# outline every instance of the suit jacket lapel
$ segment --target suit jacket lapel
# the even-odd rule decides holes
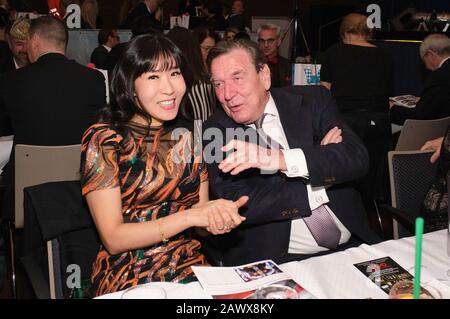
[[[303,106],[304,100],[302,96],[283,92],[279,90],[272,90],[271,93],[277,107],[279,114],[281,123],[290,148],[300,148],[312,140],[312,131],[306,128],[311,127],[311,119],[307,119],[310,117]]]

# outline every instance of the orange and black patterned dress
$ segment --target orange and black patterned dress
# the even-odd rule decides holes
[[[119,131],[109,124],[94,124],[83,135],[81,168],[82,172],[82,191],[84,195],[96,190],[120,187],[121,193],[123,219],[125,223],[138,223],[157,219],[189,208],[199,200],[199,189],[201,181],[207,180],[206,169],[200,160],[202,153],[193,147],[193,133],[188,129],[176,130],[163,127],[151,128],[132,122]],[[132,286],[154,281],[166,281],[186,283],[196,279],[190,266],[206,264],[205,257],[200,253],[201,244],[192,237],[189,229],[172,237],[165,243],[161,242],[149,247],[126,252],[116,255],[110,255],[105,248],[101,247],[93,267],[89,294],[97,296],[125,289]]]

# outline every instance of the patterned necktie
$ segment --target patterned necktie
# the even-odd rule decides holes
[[[303,218],[304,221],[318,245],[330,249],[334,249],[338,246],[341,234],[341,232],[332,218],[327,209],[324,205],[312,210],[312,213],[309,217]],[[254,123],[258,133],[267,144],[271,148],[283,149],[283,147],[264,132],[262,125],[265,117],[268,113],[265,113]]]

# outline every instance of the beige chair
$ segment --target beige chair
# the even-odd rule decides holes
[[[14,254],[15,250],[14,245],[14,229],[22,229],[24,226],[24,188],[48,182],[80,180],[80,167],[81,145],[53,146],[41,146],[17,144],[15,147],[15,153],[14,202],[15,218],[14,225],[10,226],[11,249],[12,273],[13,290],[15,295],[15,258]],[[51,244],[46,245],[52,250],[51,249]]]
[[[448,127],[450,124],[450,117],[440,119],[432,120],[416,120],[410,119],[406,120],[401,130],[400,134],[395,150],[398,151],[406,151],[419,150],[422,145],[427,141],[433,139],[444,136]]]

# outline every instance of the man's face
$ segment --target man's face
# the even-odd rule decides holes
[[[243,5],[242,1],[234,1],[232,5],[232,7],[231,9],[233,14],[238,14],[243,12]]]
[[[114,30],[109,37],[108,40],[111,45],[110,48],[111,46],[111,48],[120,43],[120,38],[117,33],[118,32]]]
[[[159,0],[147,0],[146,2],[148,7],[152,13],[153,12],[156,11],[157,7],[158,9],[159,4]]]
[[[438,69],[439,67],[439,65],[442,60],[438,54],[431,50],[428,50],[425,54],[422,59],[427,69],[434,71]]]
[[[269,97],[268,92],[270,85],[270,72],[266,63],[258,73],[255,67],[248,52],[243,49],[235,49],[228,53],[221,55],[213,60],[211,66],[212,82],[214,86],[216,94],[224,109],[227,115],[233,119],[236,123],[245,124],[250,124],[255,122],[262,114]]]
[[[259,34],[258,43],[260,48],[266,57],[267,56],[273,56],[278,54],[278,48],[280,44],[280,40],[277,36],[275,30],[261,30]]]
[[[10,36],[9,38],[8,36],[8,43],[11,50],[14,58],[17,64],[21,67],[25,66],[29,64],[29,61],[27,53],[27,40],[20,40]]]
[[[234,39],[236,35],[236,33],[232,31],[227,31],[225,37],[225,39],[229,41],[234,40]]]

